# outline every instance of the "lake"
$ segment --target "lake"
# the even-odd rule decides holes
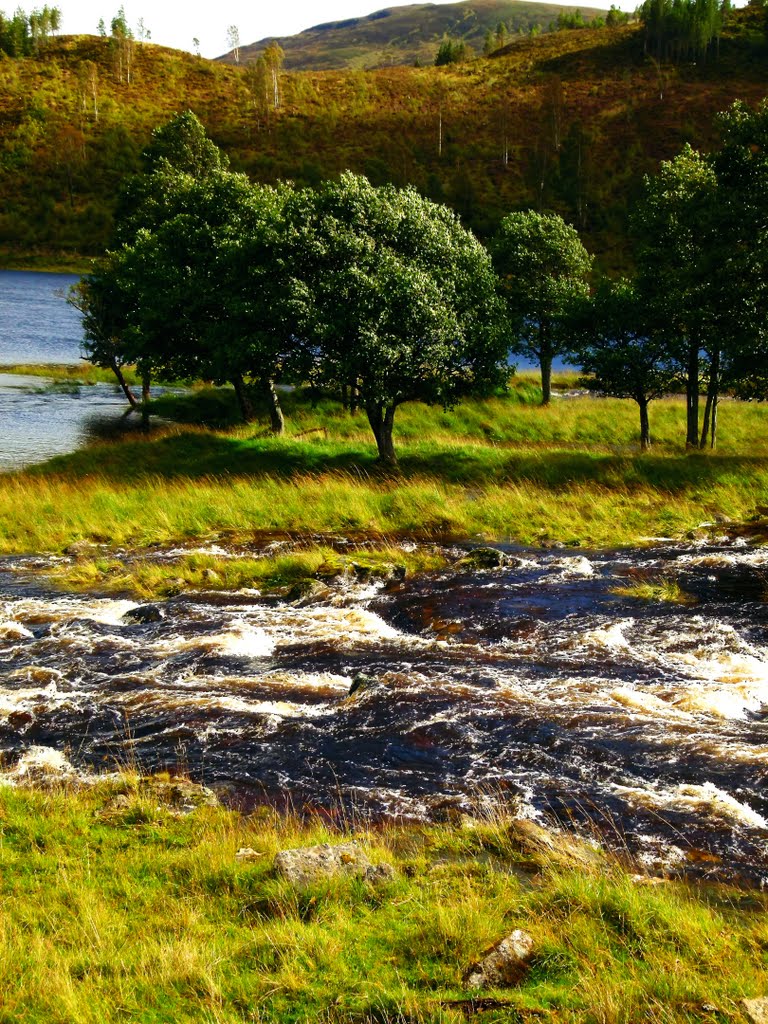
[[[48,364],[54,363],[77,364],[81,359],[80,347],[82,332],[78,312],[66,303],[66,294],[69,288],[79,280],[78,275],[13,271],[0,271],[0,364],[6,365],[15,363]]]
[[[126,408],[125,399],[115,386],[104,384],[86,387],[58,386],[41,377],[0,373],[0,471],[14,469],[69,452],[117,427]],[[0,365],[23,364],[78,364],[81,360],[80,345],[82,337],[79,314],[66,303],[66,290],[79,279],[76,275],[66,274],[0,271]]]

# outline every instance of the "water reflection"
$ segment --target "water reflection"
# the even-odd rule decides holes
[[[124,431],[141,429],[141,418],[136,415],[126,416],[127,404],[124,396],[116,385],[102,384],[84,386],[68,384],[58,385],[45,378],[0,373],[0,470],[12,470],[70,452],[91,441],[113,437]]]

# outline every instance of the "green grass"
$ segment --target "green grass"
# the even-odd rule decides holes
[[[620,596],[632,597],[639,600],[655,602],[660,601],[670,603],[687,605],[696,603],[696,599],[690,594],[683,590],[676,581],[666,580],[661,580],[654,582],[650,581],[637,583],[623,587],[614,588],[612,592]]]
[[[296,599],[302,595],[300,590],[292,594],[291,589],[309,580],[328,580],[345,575],[359,579],[388,578],[394,574],[408,574],[441,568],[446,564],[446,559],[439,549],[421,546],[412,551],[382,543],[338,552],[328,545],[311,542],[301,549],[255,557],[228,558],[201,552],[192,552],[173,559],[153,560],[151,551],[137,557],[95,556],[81,555],[74,563],[54,567],[50,572],[51,580],[70,589],[95,589],[119,593],[129,592],[140,597],[171,596],[189,589],[206,590],[239,590],[245,588],[256,588],[263,592],[286,592],[289,599]]]
[[[371,828],[352,821],[337,829],[318,818],[302,821],[264,811],[247,818],[223,809],[204,807],[185,817],[164,804],[154,784],[125,775],[79,791],[0,788],[0,1020],[19,1024],[106,1024],[127,1020],[151,1024],[326,1021],[342,1024],[464,1021],[462,971],[490,945],[518,927],[531,932],[536,947],[530,973],[520,986],[488,993],[500,1004],[474,1017],[482,1022],[681,1022],[737,1020],[739,999],[764,994],[768,985],[768,899],[764,894],[674,882],[647,886],[610,858],[562,837],[550,851],[527,826],[500,816],[470,825]],[[277,849],[358,838],[374,861],[395,865],[396,879],[378,888],[346,877],[298,891],[274,875],[271,865]],[[260,856],[239,862],[234,853],[249,846]]]
[[[283,439],[268,437],[263,423],[217,431],[178,426],[145,436],[97,444],[20,473],[4,475],[0,497],[0,553],[56,551],[82,539],[137,548],[153,544],[205,538],[252,538],[266,531],[310,538],[319,533],[378,539],[383,546],[394,536],[485,539],[535,545],[557,541],[597,548],[630,545],[652,536],[680,536],[718,515],[741,521],[768,503],[768,466],[765,443],[768,409],[756,404],[723,403],[720,450],[687,454],[681,449],[683,406],[679,399],[656,403],[654,418],[659,444],[649,453],[640,454],[634,444],[635,408],[629,401],[591,399],[560,400],[548,408],[503,398],[471,402],[448,412],[415,404],[401,408],[396,426],[400,468],[396,476],[381,473],[364,416],[351,417],[330,400],[313,407],[303,396],[288,396],[289,430]]]

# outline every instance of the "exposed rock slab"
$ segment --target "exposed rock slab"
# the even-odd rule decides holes
[[[487,952],[485,956],[466,971],[463,979],[466,987],[470,989],[477,989],[506,987],[518,984],[527,974],[534,947],[534,941],[528,933],[520,929],[516,929]]]
[[[328,844],[280,851],[275,858],[274,866],[278,874],[293,884],[302,887],[312,884],[318,881],[341,875],[362,876],[373,866],[366,855],[355,841],[333,846]]]
[[[768,1024],[768,997],[762,997],[753,999],[744,999],[741,1004],[747,1019],[753,1024]]]

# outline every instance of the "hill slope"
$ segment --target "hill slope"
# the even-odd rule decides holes
[[[129,83],[106,39],[84,37],[55,40],[38,58],[0,61],[0,265],[27,259],[31,252],[100,253],[108,243],[116,198],[125,176],[135,171],[152,130],[176,111],[192,108],[231,158],[233,167],[264,183],[287,177],[300,184],[314,184],[347,168],[366,174],[374,183],[414,184],[426,196],[452,205],[481,236],[491,233],[507,211],[528,207],[555,210],[575,224],[605,267],[620,268],[627,262],[627,214],[643,178],[688,141],[704,149],[717,139],[712,116],[738,97],[754,102],[765,94],[766,44],[756,28],[735,34],[752,14],[746,8],[728,37],[723,37],[719,62],[663,67],[644,57],[641,33],[634,28],[566,31],[520,40],[498,56],[445,67],[288,73],[281,76],[281,107],[272,110],[246,70],[148,44],[136,45]]]
[[[499,23],[503,21],[510,34],[528,34],[536,25],[544,31],[564,11],[575,11],[578,7],[523,0],[464,0],[458,3],[438,5],[428,3],[386,8],[367,16],[317,25],[295,35],[277,39],[285,54],[285,67],[289,70],[311,70],[351,68],[366,69],[400,65],[433,64],[440,41],[445,36],[462,40],[478,53],[482,53],[486,32],[495,33]],[[245,63],[259,55],[272,40],[264,39],[240,48],[240,62]],[[586,21],[606,11],[590,7],[580,7]],[[231,52],[218,59],[225,62],[235,63]]]

